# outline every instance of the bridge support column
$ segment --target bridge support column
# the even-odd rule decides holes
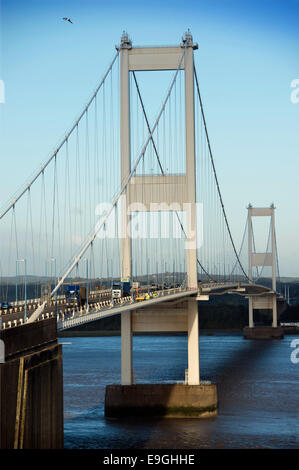
[[[150,307],[136,310],[129,314],[122,314],[122,383],[118,385],[107,385],[105,393],[105,417],[114,417],[149,416],[153,418],[201,418],[217,416],[218,401],[216,384],[208,383],[200,383],[199,364],[199,344],[197,299],[189,299],[178,303]],[[160,383],[146,384],[142,383],[132,384],[132,332],[188,332],[188,359],[189,375],[187,384],[179,383]]]
[[[121,385],[132,385],[132,327],[131,312],[126,312],[121,314]]]
[[[273,299],[272,316],[272,327],[276,328],[278,327],[277,320],[277,299],[276,295],[273,295]]]
[[[131,42],[125,32],[121,38],[120,57],[120,139],[121,145],[120,149],[121,155],[121,185],[127,179],[130,173],[131,166],[130,161],[131,144],[130,139],[130,92],[129,69],[129,51],[131,48]],[[121,228],[121,278],[131,278],[131,242],[129,229],[130,217],[128,213],[128,206],[129,202],[128,197],[128,189],[126,189],[120,201],[121,219],[120,230]]]
[[[188,302],[188,385],[199,385],[200,381],[199,351],[199,333],[198,312],[197,303],[196,299],[189,299]]]
[[[244,337],[253,338],[257,337],[270,338],[275,337],[279,338],[283,337],[283,329],[278,326],[277,316],[276,267],[277,260],[276,249],[275,222],[275,208],[273,204],[267,208],[264,207],[260,208],[253,207],[249,203],[248,210],[248,253],[249,279],[253,281],[253,267],[262,267],[267,266],[271,267],[272,273],[272,291],[264,295],[257,296],[253,295],[249,295],[249,328],[244,328]],[[263,253],[256,252],[253,242],[253,236],[252,217],[271,217],[271,251]],[[253,315],[254,309],[261,309],[272,310],[272,327],[268,327],[254,328]]]
[[[253,302],[252,297],[249,297],[249,328],[253,328],[254,327],[253,310]]]
[[[121,332],[122,359],[121,385],[111,385],[106,387],[105,404],[105,415],[110,417],[147,415],[153,417],[208,417],[217,415],[217,389],[215,384],[200,384],[199,361],[199,341],[197,299],[178,302],[174,302],[168,306],[149,307],[146,312],[140,310],[131,314],[122,314]],[[130,165],[129,88],[128,71],[148,70],[176,70],[183,53],[182,45],[185,49],[184,62],[180,61],[180,67],[185,70],[185,88],[186,170],[185,175],[172,175],[146,176],[146,183],[151,191],[144,191],[144,183],[136,174],[132,179],[126,191],[129,203],[142,203],[145,207],[144,211],[151,211],[151,204],[158,204],[160,211],[163,204],[180,203],[183,210],[187,212],[186,262],[187,266],[187,284],[189,289],[197,289],[198,282],[197,278],[196,207],[196,186],[194,108],[194,83],[193,52],[198,46],[193,43],[192,35],[187,32],[180,47],[158,49],[133,48],[127,36],[123,35],[120,48],[121,72],[121,141],[122,145],[121,156],[122,163],[121,174],[123,182],[129,173]],[[188,332],[188,384],[178,383],[168,384],[132,384],[132,332]],[[122,241],[122,277],[131,277],[131,257],[129,240]],[[162,183],[167,189],[162,199],[158,190]]]
[[[244,328],[243,332],[244,338],[249,339],[270,339],[275,338],[279,339],[283,338],[284,334],[283,328],[278,326],[277,317],[277,297],[275,293],[270,294],[262,296],[249,296],[249,327]],[[261,326],[255,327],[253,320],[253,313],[254,309],[272,310],[272,326]]]
[[[186,43],[190,46],[186,48],[185,61],[185,109],[186,131],[186,159],[187,199],[189,203],[189,214],[187,226],[187,237],[188,237],[186,253],[187,270],[188,288],[197,288],[197,251],[196,202],[196,186],[195,147],[195,115],[194,111],[195,107],[194,102],[194,70],[193,47],[192,35],[186,33]]]

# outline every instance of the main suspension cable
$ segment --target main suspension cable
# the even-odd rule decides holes
[[[222,197],[218,180],[212,152],[210,142],[209,136],[208,134],[206,121],[201,98],[196,70],[194,65],[194,73],[196,82],[196,86],[198,94],[200,105],[204,126],[208,147],[211,161],[214,174],[215,180],[220,201],[226,225],[232,246],[236,257],[243,273],[248,281],[251,282],[242,265],[237,252],[233,239],[229,225]]]

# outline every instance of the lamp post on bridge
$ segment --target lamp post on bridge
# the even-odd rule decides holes
[[[17,281],[18,277],[18,260],[16,260],[16,285],[15,296],[15,300],[16,304],[18,300],[18,279]]]
[[[49,262],[54,262],[54,278],[55,286],[57,282],[56,273],[56,258],[52,258],[54,257],[50,258]],[[57,316],[57,290],[55,293],[55,316]]]
[[[24,308],[24,323],[28,322],[27,321],[27,261],[25,257],[24,259],[22,259],[16,260],[16,301],[17,299],[17,271],[18,263],[20,262],[24,262],[24,299],[25,303]]]
[[[88,259],[86,258],[85,257],[83,261],[85,261],[86,265],[86,311],[87,313],[89,309],[88,298],[89,281],[88,265],[89,263],[88,264]]]

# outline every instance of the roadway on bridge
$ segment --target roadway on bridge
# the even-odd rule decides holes
[[[111,300],[111,291],[94,291],[89,295],[88,304],[88,313],[85,305],[80,307],[79,303],[75,300],[58,299],[56,309],[60,319],[68,320],[82,318],[78,323],[84,323],[92,320],[90,316],[93,313],[103,312],[103,316],[109,316],[117,314],[127,310],[136,309],[165,301],[170,300],[188,295],[193,295],[197,294],[197,288],[192,292],[181,287],[160,290],[155,292],[150,292],[157,297],[142,300],[134,300],[138,296],[142,299],[150,290],[149,286],[142,286],[139,290],[139,294],[135,294],[131,297],[124,297],[117,299]],[[19,325],[24,318],[24,302],[22,305],[14,306],[6,310],[2,310],[0,313],[5,328],[10,323],[11,326],[16,326],[15,322]],[[46,318],[55,314],[55,300],[51,300],[47,304],[44,309],[43,313],[40,318]],[[27,318],[29,319],[42,302],[40,298],[38,303],[28,300],[27,305]],[[86,317],[87,312],[89,316]]]

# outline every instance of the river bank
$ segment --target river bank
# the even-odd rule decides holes
[[[107,337],[120,336],[121,334],[120,330],[92,330],[76,330],[75,329],[58,332],[58,337]],[[203,334],[209,336],[213,336],[216,334],[222,334],[243,335],[243,329],[237,328],[232,328],[228,329],[199,329],[200,334]],[[155,332],[156,333],[134,333],[134,336],[173,336],[184,336],[188,333],[169,333],[163,332],[159,333]],[[293,328],[287,327],[283,329],[285,335],[299,335],[299,328]]]

